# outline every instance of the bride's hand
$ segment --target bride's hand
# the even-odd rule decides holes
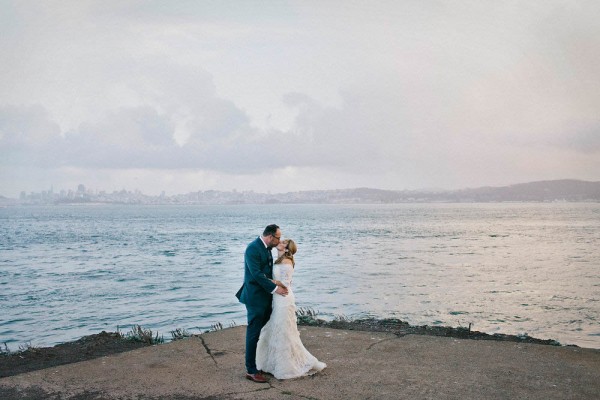
[[[288,293],[288,289],[284,287],[277,286],[275,294],[276,293],[280,295],[285,297]]]
[[[280,287],[284,289],[288,288],[281,282],[277,280],[272,280],[273,283],[277,285],[276,286]]]

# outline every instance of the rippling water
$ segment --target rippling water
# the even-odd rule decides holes
[[[330,319],[340,315],[351,317],[396,317],[414,324],[464,326],[490,333],[522,334],[600,349],[600,204],[429,204],[395,205],[127,206],[108,205],[92,206],[14,207],[0,209],[0,344],[7,343],[12,350],[29,341],[34,346],[52,345],[104,330],[127,330],[136,323],[170,337],[169,331],[180,327],[192,332],[207,329],[214,323],[245,325],[245,308],[233,297],[243,280],[243,252],[247,243],[254,239],[267,224],[275,222],[282,226],[283,236],[293,238],[299,245],[294,285],[298,306],[317,309],[321,318]]]

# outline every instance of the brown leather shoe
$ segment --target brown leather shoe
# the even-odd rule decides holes
[[[246,379],[248,379],[258,383],[266,383],[268,382],[266,378],[259,372],[260,373],[252,374],[247,373],[246,375]]]

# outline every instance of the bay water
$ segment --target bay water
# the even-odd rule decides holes
[[[293,285],[298,307],[315,309],[319,318],[398,318],[415,325],[461,326],[489,333],[522,334],[592,348],[600,348],[600,203],[500,203],[488,204],[301,205],[180,205],[166,206],[98,205],[21,206],[0,208],[0,345],[16,350],[20,345],[49,346],[105,330],[127,332],[135,323],[170,338],[170,331],[180,328],[197,334],[220,322],[224,326],[245,324],[245,307],[233,296],[243,281],[243,253],[247,244],[258,236],[266,225],[277,222],[286,238],[292,238],[298,245]]]

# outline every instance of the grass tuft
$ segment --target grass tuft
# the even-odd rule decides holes
[[[134,325],[131,329],[124,337],[129,340],[140,342],[153,345],[158,344],[164,343],[164,337],[159,335],[157,331],[155,335],[150,329],[145,329],[138,325]],[[123,336],[119,331],[118,333]]]
[[[217,323],[211,325],[211,331],[216,332],[216,331],[223,330],[224,328],[221,322],[217,322]]]
[[[220,322],[216,322],[216,323],[211,325],[211,329],[204,332],[214,332],[225,329],[224,325]],[[231,321],[229,325],[229,328],[232,328],[238,325],[236,323],[235,321]]]
[[[340,314],[341,315],[336,315],[333,320],[334,322],[349,323],[353,322],[354,320],[346,315]]]
[[[30,343],[32,342],[26,342],[25,344],[21,345],[19,345],[19,352],[23,352],[31,350],[35,351],[33,350],[37,349]]]
[[[178,328],[170,332],[172,337],[172,341],[174,341],[183,339],[193,336],[187,330]]]
[[[297,323],[301,325],[320,325],[323,321],[318,318],[317,316],[319,312],[309,307],[304,308],[298,308],[296,311]]]
[[[310,307],[301,307],[296,310],[296,314],[298,317],[303,316],[307,316],[312,318],[316,318],[319,312]]]
[[[3,349],[0,345],[0,356],[9,356],[14,354],[18,354],[26,352],[35,352],[39,349],[38,348],[32,345],[30,341],[23,344],[19,345],[17,351],[12,352],[5,341],[3,344]]]

